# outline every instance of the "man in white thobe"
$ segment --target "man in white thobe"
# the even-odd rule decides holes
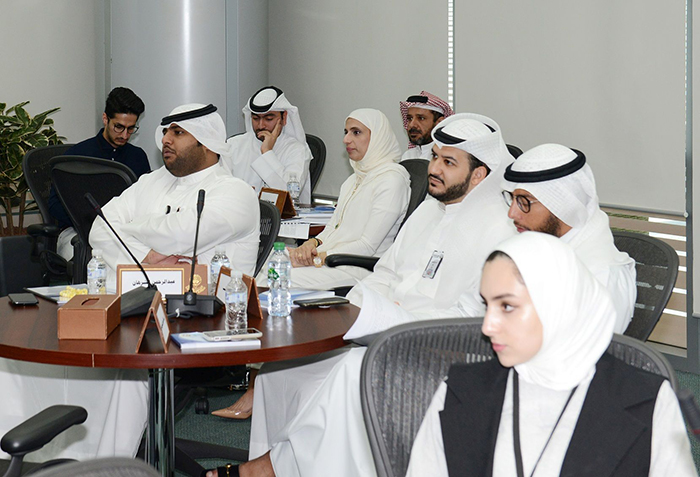
[[[633,315],[637,291],[635,262],[628,254],[618,251],[614,243],[607,214],[600,209],[593,173],[582,152],[557,144],[543,144],[527,151],[506,169],[503,182],[504,196],[509,207],[508,215],[513,221],[518,232],[529,230],[544,232],[560,238],[571,245],[579,258],[588,268],[600,283],[607,288],[613,298],[616,311],[615,333],[624,333]]]
[[[506,208],[500,197],[500,180],[505,166],[512,161],[497,124],[489,118],[473,114],[459,114],[445,120],[431,133],[435,143],[429,170],[429,192],[432,198],[420,205],[401,230],[395,242],[377,264],[374,273],[362,281],[348,296],[355,305],[365,305],[358,320],[346,336],[362,336],[379,331],[372,321],[378,317],[368,310],[369,295],[384,301],[384,306],[392,310],[392,320],[382,319],[385,327],[411,320],[435,318],[449,308],[466,289],[471,290],[474,297],[472,310],[464,308],[465,315],[483,314],[483,305],[477,297],[482,264],[491,248],[516,232],[506,217]],[[264,366],[256,382],[250,449],[250,457],[255,460],[241,466],[239,475],[264,475],[272,471],[279,476],[373,476],[375,471],[360,408],[359,379],[364,347],[348,347],[325,355],[282,365]]]
[[[447,102],[436,96],[426,91],[422,91],[417,95],[409,96],[406,101],[400,101],[399,105],[404,127],[407,133],[409,141],[408,149],[403,154],[401,160],[414,159],[432,160],[432,148],[434,144],[430,133],[440,121],[454,114],[453,110]]]
[[[139,260],[147,264],[173,264],[192,256],[197,218],[197,197],[200,189],[206,190],[205,203],[201,216],[197,259],[199,263],[209,263],[217,246],[224,246],[234,268],[250,275],[254,271],[259,242],[259,205],[255,194],[249,186],[239,179],[234,178],[221,167],[218,157],[229,151],[223,120],[213,105],[189,104],[174,109],[169,116],[164,118],[155,133],[156,141],[162,152],[164,166],[141,178],[118,197],[111,200],[103,209],[105,216]],[[108,288],[114,281],[117,265],[133,263],[126,252],[102,220],[98,219],[94,222],[89,238],[92,248],[101,249],[108,268]]]
[[[298,108],[291,104],[280,89],[273,86],[268,86],[261,89],[253,95],[243,109],[246,129],[245,133],[231,137],[228,141],[231,147],[230,152],[222,157],[222,165],[235,176],[252,185],[258,195],[263,187],[287,191],[287,184],[294,179],[298,181],[300,188],[299,202],[305,204],[311,204],[311,185],[309,175],[309,167],[312,156],[300,118]]]
[[[202,217],[202,229],[207,231],[199,236],[203,260],[214,251],[210,242],[231,244],[241,256],[228,255],[240,259],[241,266],[251,271],[256,257],[258,242],[258,202],[249,186],[226,173],[218,164],[217,154],[226,149],[224,123],[213,106],[188,105],[177,109],[158,127],[157,136],[162,145],[165,167],[141,177],[139,181],[104,207],[103,211],[138,257],[152,263],[190,254],[194,237],[197,191],[203,187],[208,194]],[[135,456],[147,421],[148,396],[145,370],[99,369],[49,365],[0,359],[0,404],[3,410],[0,416],[0,435],[25,419],[53,404],[81,405],[88,410],[88,419],[84,424],[70,428],[41,450],[28,455],[29,460],[42,461],[55,458],[70,458],[84,460],[110,456]],[[90,241],[93,248],[102,248],[113,272],[117,263],[131,263],[121,251],[121,247],[98,218],[92,229]]]

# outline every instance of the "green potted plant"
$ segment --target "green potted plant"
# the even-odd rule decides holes
[[[54,108],[43,112],[31,117],[24,107],[30,102],[25,101],[6,109],[6,103],[0,103],[0,205],[2,209],[0,219],[0,236],[24,234],[24,213],[37,206],[27,208],[26,197],[28,187],[23,173],[22,162],[24,156],[29,150],[39,147],[56,144],[62,144],[64,137],[59,136],[53,127],[53,119],[48,117],[61,108]],[[15,227],[13,215],[13,208],[18,208],[18,222]]]

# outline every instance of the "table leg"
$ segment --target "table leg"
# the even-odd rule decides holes
[[[165,477],[171,477],[174,472],[175,441],[174,416],[174,393],[173,389],[174,373],[172,369],[149,369],[149,406],[146,453],[146,461],[157,469]]]

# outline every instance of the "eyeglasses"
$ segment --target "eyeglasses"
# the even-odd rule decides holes
[[[117,133],[122,133],[125,129],[129,135],[133,134],[138,131],[139,127],[135,125],[127,127],[119,123],[113,122],[112,125],[113,130]]]
[[[529,197],[522,195],[515,195],[511,192],[503,189],[502,194],[508,207],[510,208],[514,200],[517,204],[519,209],[524,213],[529,213],[531,209],[531,204],[541,202],[535,199],[530,199]]]

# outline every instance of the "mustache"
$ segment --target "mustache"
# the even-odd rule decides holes
[[[412,128],[408,130],[409,135],[410,134],[422,134],[422,131],[416,128]]]
[[[444,180],[437,176],[432,174],[429,174],[428,177],[428,179],[432,178],[438,181],[444,185],[445,184]]]

